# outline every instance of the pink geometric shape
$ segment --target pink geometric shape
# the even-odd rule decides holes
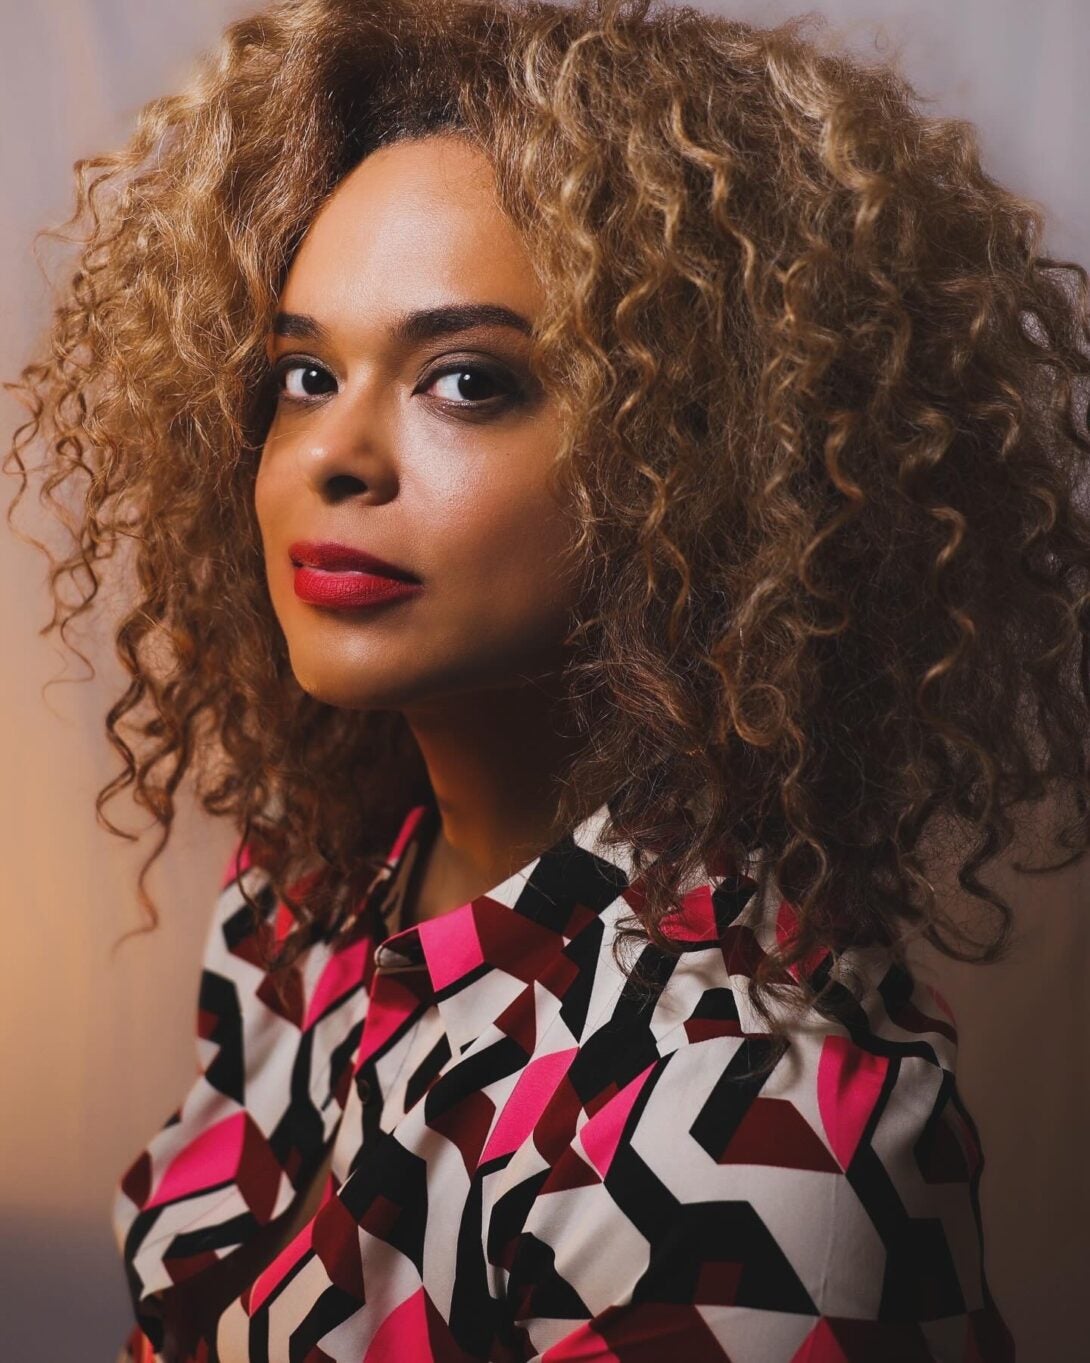
[[[355,1066],[356,1070],[391,1037],[396,1029],[419,1003],[418,994],[397,979],[396,975],[378,973],[373,978],[371,996],[368,1005]]]
[[[363,1363],[423,1363],[436,1363],[430,1343],[424,1291],[422,1287],[393,1309],[383,1320],[363,1358]]]
[[[240,841],[232,850],[221,878],[220,883],[221,891],[236,880],[238,876],[253,864],[252,854],[249,845]]]
[[[412,834],[427,808],[423,803],[412,807],[406,816],[390,850],[385,860],[390,863],[394,863],[398,861]]]
[[[656,1062],[651,1062],[641,1073],[632,1080],[591,1117],[581,1129],[580,1136],[584,1151],[601,1177],[605,1178],[620,1141],[623,1127],[650,1071]]]
[[[332,1004],[362,981],[366,954],[371,944],[369,938],[365,937],[332,954],[316,984],[304,1018],[303,1031],[308,1030],[314,1023]]]
[[[580,1323],[534,1358],[543,1363],[662,1363],[666,1360],[679,1360],[683,1363],[730,1363],[736,1354],[728,1355],[721,1339],[717,1337],[694,1305],[686,1302],[662,1302],[648,1301],[607,1307],[591,1319]]]
[[[778,947],[783,948],[793,939],[797,930],[799,920],[797,908],[787,900],[782,900],[778,906],[775,929]],[[806,975],[812,975],[828,952],[826,948],[816,947],[807,955],[791,966],[789,971],[795,979],[800,979],[800,972]]]
[[[849,1165],[880,1095],[889,1065],[888,1058],[862,1050],[848,1037],[833,1034],[824,1040],[818,1069],[817,1090],[819,1109],[829,1143],[841,1167],[846,1170]]]
[[[419,926],[419,936],[432,984],[437,992],[484,962],[484,954],[474,921],[471,901],[436,918],[424,920]]]
[[[696,941],[717,940],[718,933],[710,884],[704,884],[686,893],[681,899],[681,910],[670,917],[663,925],[663,930],[670,939],[681,941]]]
[[[502,1110],[481,1157],[481,1163],[513,1151],[527,1139],[578,1051],[578,1047],[545,1055],[525,1065],[511,1094]]]
[[[282,942],[289,932],[295,921],[294,914],[287,904],[282,901],[278,903],[274,926],[274,940],[278,943]]]
[[[201,1189],[225,1182],[233,1178],[238,1170],[247,1120],[246,1112],[239,1112],[216,1123],[196,1137],[180,1151],[169,1165],[145,1206],[149,1208]]]
[[[255,1279],[252,1285],[246,1305],[247,1314],[251,1316],[257,1311],[276,1287],[310,1248],[313,1225],[313,1218],[295,1236],[288,1244]]]
[[[624,1363],[620,1356],[608,1346],[604,1338],[598,1331],[593,1321],[581,1322],[570,1332],[550,1346],[540,1356],[541,1363]],[[650,1347],[655,1347],[653,1340]]]
[[[826,1319],[821,1318],[803,1341],[799,1348],[791,1358],[790,1363],[852,1363],[841,1346]]]

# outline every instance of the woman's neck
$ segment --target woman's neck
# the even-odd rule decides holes
[[[435,807],[432,835],[421,850],[422,864],[412,878],[416,892],[402,910],[419,922],[440,915],[495,886],[553,843],[560,832],[555,822],[562,777],[578,745],[558,685],[537,683],[451,698],[405,715],[426,764]]]

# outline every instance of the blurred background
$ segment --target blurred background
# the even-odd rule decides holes
[[[7,1363],[112,1363],[132,1320],[109,1218],[115,1180],[177,1104],[195,1074],[194,1023],[199,955],[232,831],[183,804],[171,844],[149,879],[163,918],[156,932],[110,946],[140,921],[134,879],[153,839],[126,844],[96,824],[93,796],[118,770],[102,724],[124,684],[111,647],[109,603],[78,640],[96,669],[94,678],[38,632],[49,618],[43,556],[0,530],[0,615],[5,643],[0,671],[0,838],[5,984],[0,994],[0,1357]],[[982,1192],[988,1281],[1017,1340],[1019,1363],[1077,1363],[1090,1357],[1085,1299],[1090,1288],[1090,1007],[1085,992],[1090,964],[1089,869],[1079,866],[1051,878],[998,880],[1018,902],[1018,946],[1001,966],[973,968],[920,952],[918,970],[937,984],[954,1008],[961,1036],[959,1085],[980,1130],[986,1158]],[[49,317],[49,292],[31,249],[36,228],[62,223],[71,209],[71,163],[124,140],[143,101],[174,87],[227,21],[258,7],[233,0],[0,0],[0,319],[0,378],[14,378]],[[1047,211],[1049,254],[1090,265],[1090,129],[1083,100],[1090,63],[1090,24],[1083,0],[821,0],[812,6],[851,49],[896,61],[937,113],[969,118],[979,127],[986,169]],[[764,24],[802,12],[801,5],[724,3],[704,6]],[[139,833],[149,820],[121,799],[109,806],[110,818]],[[0,392],[4,448],[21,411]],[[42,522],[28,498],[17,522],[31,532]],[[1,505],[8,506],[15,480],[3,480]]]

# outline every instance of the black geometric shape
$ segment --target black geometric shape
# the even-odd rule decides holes
[[[577,1051],[567,1071],[567,1078],[583,1107],[589,1111],[595,1110],[599,1096],[611,1090],[618,1091],[660,1058],[657,1042],[644,1020],[634,1020],[631,1011],[628,1016],[614,1016],[596,1028]]]
[[[404,1109],[407,1113],[427,1091],[437,1075],[452,1057],[451,1046],[448,1038],[444,1032],[435,1044],[409,1077],[406,1083],[404,1101]]]
[[[587,1017],[594,986],[597,964],[605,924],[598,918],[583,931],[577,933],[563,950],[562,954],[572,963],[576,972],[561,1001],[559,1012],[568,1030],[576,1040],[581,1039],[586,1027]]]
[[[712,1159],[718,1161],[730,1143],[756,1097],[770,1076],[766,1075],[751,1076],[745,1073],[765,1061],[771,1053],[773,1044],[770,1038],[747,1036],[742,1038],[730,1061],[718,1078],[711,1092],[690,1128],[690,1134]]]
[[[423,1276],[423,1251],[428,1209],[427,1160],[407,1149],[391,1134],[379,1128],[368,1142],[368,1148],[340,1189],[337,1195],[356,1221],[362,1223],[373,1204],[380,1198],[397,1206],[398,1214],[383,1232],[383,1239],[406,1256]]]
[[[300,1035],[299,1045],[293,1060],[290,1082],[290,1100],[267,1140],[280,1168],[291,1168],[298,1163],[299,1169],[295,1176],[297,1187],[300,1176],[306,1177],[320,1163],[324,1150],[325,1133],[323,1121],[311,1098],[310,1090],[311,1064],[314,1036],[313,1030]]]
[[[483,1359],[492,1357],[491,1349],[496,1327],[496,1302],[489,1291],[486,1265],[482,1250],[483,1214],[482,1177],[478,1174],[473,1177],[462,1211],[455,1250],[455,1278],[457,1289],[452,1300],[448,1326],[455,1341],[470,1357]]]
[[[212,1087],[240,1104],[244,1103],[244,1077],[243,1022],[237,989],[232,981],[206,967],[201,973],[198,990],[198,1010],[212,1016],[215,1020],[211,1031],[207,1038],[220,1049],[205,1069],[205,1078]]]
[[[290,1358],[283,1363],[302,1363],[322,1338],[360,1310],[362,1303],[352,1295],[336,1285],[331,1285],[318,1295],[302,1320],[292,1331],[290,1347]],[[267,1312],[258,1312],[262,1316],[268,1319]],[[280,1361],[269,1360],[269,1363],[280,1363]]]
[[[691,1018],[722,1021],[740,1022],[736,993],[733,989],[722,987],[710,987],[704,990],[691,1014]]]
[[[249,904],[243,899],[238,907],[223,920],[222,929],[223,940],[233,955],[236,947],[255,932],[254,914]],[[270,882],[264,881],[251,896],[257,907],[260,921],[267,922],[272,918],[278,906],[278,898]]]
[[[552,1319],[589,1319],[592,1313],[571,1285],[556,1271],[554,1248],[528,1231],[519,1237],[516,1256],[508,1286],[507,1296],[516,1319],[536,1317]]]
[[[719,935],[736,920],[758,889],[755,883],[745,878],[736,876],[728,876],[712,889],[711,895],[715,919]]]
[[[634,1300],[684,1304],[701,1302],[700,1281],[707,1282],[715,1265],[722,1264],[737,1268],[738,1277],[730,1301],[702,1304],[728,1304],[752,1309],[817,1315],[817,1307],[777,1241],[749,1200],[678,1203],[671,1221],[661,1228],[652,1246],[651,1262],[634,1289]]]
[[[252,1212],[245,1212],[223,1221],[178,1234],[172,1239],[168,1253],[163,1257],[185,1259],[217,1249],[244,1243],[257,1233],[260,1227]]]
[[[430,1126],[435,1125],[439,1117],[479,1091],[496,1082],[520,1071],[525,1067],[527,1058],[524,1048],[511,1037],[505,1036],[475,1055],[466,1057],[440,1077],[429,1087],[424,1098],[426,1123]]]
[[[543,1169],[507,1189],[494,1203],[488,1227],[485,1247],[488,1263],[499,1265],[507,1262],[509,1248],[520,1234],[545,1182],[551,1173],[551,1169]]]
[[[683,1203],[667,1188],[631,1146],[622,1140],[616,1151],[604,1182],[621,1212],[644,1235],[651,1247],[651,1260],[634,1293],[636,1301],[692,1302],[697,1294],[697,1284],[705,1265],[727,1262],[741,1266],[734,1304],[753,1308],[816,1314],[815,1305],[774,1237],[751,1204],[746,1199]]]
[[[955,1266],[942,1222],[937,1218],[906,1218],[886,1241],[886,1262],[878,1319],[893,1321],[927,1320],[960,1314],[966,1311],[966,1305]]]
[[[365,1019],[360,1018],[349,1030],[344,1037],[330,1052],[329,1065],[329,1079],[328,1092],[321,1105],[323,1110],[335,1099],[340,1089],[345,1071],[352,1063],[358,1051]]]
[[[559,934],[568,926],[573,906],[578,904],[597,914],[614,901],[629,884],[621,869],[577,845],[570,830],[559,842],[542,854],[513,906],[519,914]]]

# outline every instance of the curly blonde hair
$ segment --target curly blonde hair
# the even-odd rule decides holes
[[[190,771],[205,811],[232,819],[298,922],[271,964],[286,967],[313,935],[350,930],[351,909],[428,776],[402,715],[344,711],[315,701],[295,683],[267,589],[251,494],[271,402],[264,341],[291,255],[322,202],[362,156],[391,139],[447,130],[473,139],[493,164],[501,204],[523,234],[546,299],[533,350],[564,418],[557,474],[576,518],[588,596],[571,634],[571,709],[585,741],[560,783],[558,832],[592,790],[610,796],[611,830],[635,847],[645,895],[627,934],[674,952],[664,923],[699,868],[741,866],[752,849],[796,914],[798,930],[757,963],[753,1001],[776,1032],[765,992],[831,1008],[836,987],[793,967],[813,954],[881,943],[900,957],[914,936],[961,960],[997,960],[1009,947],[1012,907],[977,874],[1012,842],[1012,813],[1060,790],[1074,802],[1054,836],[1068,863],[1086,851],[1090,525],[1077,497],[1090,439],[1074,381],[1089,374],[1086,270],[1038,255],[1044,214],[984,173],[972,125],[926,114],[902,75],[822,46],[811,14],[768,29],[653,0],[286,0],[234,25],[184,91],[149,103],[126,149],[76,163],[78,251],[42,354],[13,386],[31,410],[4,464],[27,484],[26,447],[45,442],[43,498],[83,485],[69,555],[52,561],[53,620],[60,633],[95,600],[102,561],[131,541],[138,592],[115,634],[131,682],[106,719],[124,770],[97,795],[102,805],[126,787],[161,827],[140,879],[141,905],[159,922],[143,880],[170,834],[178,785]],[[933,854],[958,830],[960,886],[996,911],[994,936],[972,939],[935,895]],[[80,600],[63,601],[62,578],[77,584]]]

